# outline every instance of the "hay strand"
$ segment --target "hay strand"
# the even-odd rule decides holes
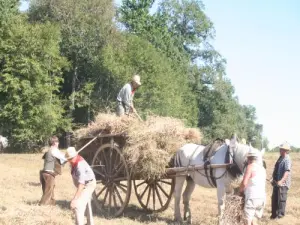
[[[238,225],[243,224],[244,210],[243,212],[244,206],[244,198],[240,196],[236,195],[226,195],[225,200],[225,208],[221,219],[224,225]]]
[[[86,127],[79,129],[74,133],[78,143],[83,138],[87,136],[92,136],[97,135],[100,131],[104,134],[115,134],[126,133],[126,144],[123,151],[124,154],[130,167],[134,169],[133,171],[139,171],[139,175],[144,179],[157,178],[165,174],[166,168],[178,148],[189,142],[197,143],[201,142],[202,135],[199,129],[195,128],[186,128],[182,120],[169,117],[149,116],[146,121],[140,121],[139,119],[131,117],[118,117],[113,114],[104,114],[102,113],[97,115],[95,122]]]

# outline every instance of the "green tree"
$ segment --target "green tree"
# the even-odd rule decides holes
[[[172,116],[185,119],[191,124],[196,124],[197,118],[197,108],[192,106],[196,105],[194,96],[193,96],[185,76],[172,68],[172,63],[167,57],[162,54],[149,42],[133,35],[126,35],[123,41],[124,43],[118,46],[118,49],[114,46],[109,46],[105,49],[103,57],[104,65],[112,79],[115,83],[113,92],[115,97],[118,91],[131,77],[133,73],[138,73],[141,75],[143,84],[140,88],[135,97],[135,104],[138,109],[146,112],[150,112],[164,116]]]
[[[29,15],[31,21],[49,21],[58,23],[62,34],[61,51],[62,55],[68,58],[71,64],[71,70],[64,72],[64,83],[62,91],[66,97],[70,98],[70,102],[69,107],[73,117],[79,119],[74,121],[79,122],[82,117],[82,108],[84,108],[85,114],[89,110],[94,92],[99,81],[106,80],[105,75],[101,71],[101,59],[98,58],[101,54],[102,48],[106,45],[108,41],[112,41],[113,34],[115,33],[115,27],[113,23],[114,10],[113,5],[111,0],[96,0],[78,1],[74,4],[74,0],[34,0],[30,6]],[[101,98],[101,93],[96,97]],[[104,92],[107,90],[100,89]]]
[[[62,81],[61,70],[68,65],[66,59],[60,56],[59,48],[60,36],[59,29],[55,26],[48,23],[43,25],[42,24],[32,25],[27,23],[25,19],[20,16],[11,17],[9,24],[1,38],[0,55],[0,81],[0,104],[1,108],[0,113],[0,125],[3,130],[3,133],[9,137],[12,149],[20,151],[33,150],[43,145],[49,136],[60,129],[67,129],[69,124],[68,120],[64,119],[63,114],[62,102],[58,95],[59,88]]]

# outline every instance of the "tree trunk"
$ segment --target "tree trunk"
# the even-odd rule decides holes
[[[71,112],[72,114],[75,108],[75,97],[76,87],[77,71],[78,70],[77,63],[74,68],[74,71],[72,79],[72,92],[71,97],[72,95],[71,104]]]

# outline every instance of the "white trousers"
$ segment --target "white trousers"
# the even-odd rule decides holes
[[[86,211],[87,221],[87,225],[94,225],[92,210],[91,203],[92,195],[96,187],[96,180],[92,181],[87,184],[86,185],[79,198],[77,199],[76,204],[74,211],[75,211],[75,215],[76,225],[84,225],[84,216]]]

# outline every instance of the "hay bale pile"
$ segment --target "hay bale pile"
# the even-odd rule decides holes
[[[243,220],[244,214],[243,215],[244,202],[244,198],[240,196],[236,195],[226,195],[225,200],[225,208],[221,220],[222,218],[222,222],[226,225],[236,225],[243,224]]]
[[[104,134],[113,134],[126,133],[127,137],[124,153],[129,165],[139,172],[143,179],[152,178],[158,178],[164,174],[166,167],[179,147],[189,142],[200,143],[202,136],[199,129],[193,128],[186,128],[181,120],[168,117],[149,116],[146,121],[139,121],[138,119],[131,117],[118,117],[113,114],[98,114],[94,123],[90,124],[88,127],[82,128],[76,131],[75,134],[78,142],[81,138],[91,135],[95,135],[101,132]]]

